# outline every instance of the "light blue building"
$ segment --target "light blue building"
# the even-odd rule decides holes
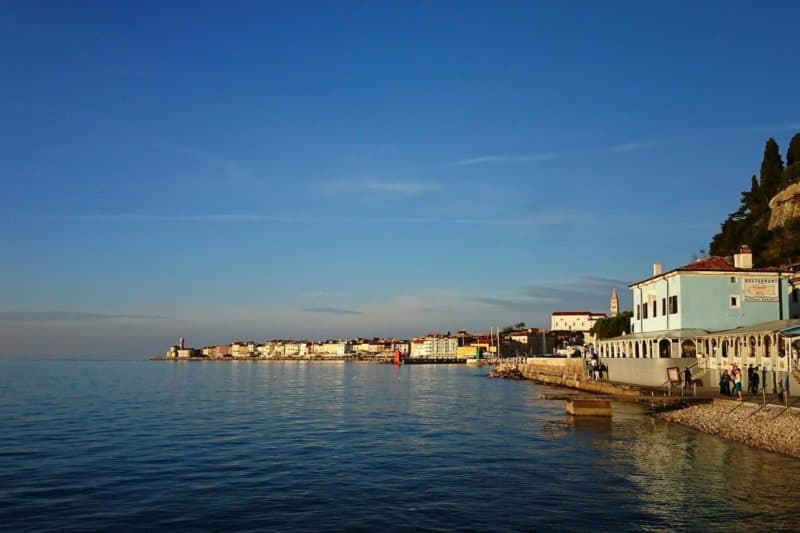
[[[719,257],[702,259],[663,273],[659,264],[654,265],[652,277],[630,284],[634,308],[630,334],[598,342],[600,357],[613,361],[609,375],[612,379],[641,385],[658,386],[664,383],[666,369],[670,367],[688,367],[705,381],[703,385],[713,387],[719,374],[735,365],[741,368],[753,367],[772,376],[772,382],[789,388],[789,374],[795,376],[797,383],[792,383],[792,390],[800,384],[800,344],[797,329],[800,325],[800,274],[790,268],[753,268],[751,251],[744,246],[731,262]]]
[[[654,265],[653,277],[629,285],[633,296],[634,314],[631,321],[631,333],[648,333],[689,329],[700,329],[710,331],[724,330],[770,321],[800,318],[797,288],[791,283],[791,272],[775,268],[754,269],[749,248],[743,248],[741,253],[736,255],[733,266],[720,256],[696,261],[662,274],[659,265]]]

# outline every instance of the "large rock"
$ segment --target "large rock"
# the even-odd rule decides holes
[[[772,230],[794,220],[800,219],[800,181],[788,186],[777,194],[770,200],[769,205],[771,213],[768,229]]]

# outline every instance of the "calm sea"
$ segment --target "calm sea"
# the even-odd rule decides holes
[[[7,531],[168,529],[173,530],[578,530],[793,530],[800,524],[800,465],[796,460],[752,449],[649,418],[632,406],[616,404],[612,420],[574,420],[564,414],[564,402],[537,399],[546,388],[529,382],[487,379],[486,370],[457,366],[393,366],[364,363],[5,361],[0,361],[0,528]]]

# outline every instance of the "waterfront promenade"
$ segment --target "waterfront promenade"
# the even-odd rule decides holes
[[[749,446],[776,452],[800,459],[800,407],[794,405],[795,399],[790,399],[790,405],[776,403],[773,394],[769,398],[773,403],[761,403],[766,397],[754,396],[742,402],[723,398],[709,389],[685,390],[680,387],[664,388],[632,386],[627,384],[587,379],[584,374],[583,361],[578,359],[541,359],[533,358],[523,364],[506,364],[509,370],[513,370],[525,379],[560,387],[564,387],[595,395],[647,405],[654,414],[664,420],[681,424],[699,431],[735,441]]]

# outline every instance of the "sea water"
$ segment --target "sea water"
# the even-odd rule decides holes
[[[579,419],[566,416],[564,401],[538,399],[541,392],[553,390],[530,382],[488,379],[486,369],[454,365],[396,367],[370,363],[302,362],[11,361],[0,361],[0,529],[11,531],[50,530],[70,531],[151,529],[188,530],[576,530],[794,530],[800,523],[800,463],[794,459],[754,449],[651,418],[634,405],[614,403],[612,419]]]

